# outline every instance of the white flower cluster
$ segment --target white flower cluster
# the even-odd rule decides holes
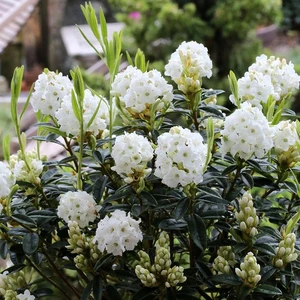
[[[73,84],[67,76],[63,76],[62,73],[57,74],[54,72],[47,70],[38,76],[38,80],[35,82],[34,91],[31,98],[31,104],[35,112],[39,111],[46,115],[54,116],[56,111],[60,108],[61,102],[64,96],[70,95],[71,91],[73,88]]]
[[[28,289],[24,291],[25,292],[17,295],[17,299],[22,300],[32,300],[36,299],[34,295],[32,295]]]
[[[253,155],[258,158],[262,158],[273,146],[273,131],[269,126],[267,119],[257,107],[252,107],[250,103],[245,102],[241,104],[241,108],[236,110],[230,115],[226,117],[224,124],[224,128],[221,132],[221,143],[220,152],[223,156],[229,152],[232,156],[236,155],[245,160],[250,159]]]
[[[76,221],[81,228],[87,227],[89,223],[95,220],[101,207],[100,205],[97,205],[95,201],[91,195],[84,191],[80,191],[74,192],[70,191],[61,196],[57,211],[57,215],[61,218],[67,223],[70,221]]]
[[[143,239],[143,235],[141,230],[139,226],[141,220],[136,220],[131,217],[129,212],[127,216],[125,212],[120,210],[116,210],[112,212],[110,218],[107,214],[98,224],[95,237],[92,242],[97,243],[98,248],[102,253],[105,249],[109,253],[111,253],[116,256],[121,255],[124,251],[133,250],[137,243]]]
[[[202,136],[197,132],[193,133],[188,129],[177,126],[172,127],[168,133],[164,133],[158,137],[158,145],[155,151],[157,157],[155,175],[160,178],[162,178],[163,183],[170,187],[176,187],[180,184],[183,187],[191,183],[200,183],[203,179],[204,166],[206,161],[207,153],[207,147],[203,142]]]
[[[86,89],[84,93],[83,108],[83,128],[84,132],[91,131],[94,135],[98,135],[99,131],[103,131],[107,126],[109,122],[109,106],[106,99],[103,97],[99,98],[98,96],[92,94],[90,90]],[[60,130],[69,134],[76,136],[80,133],[80,128],[79,121],[75,115],[72,107],[71,94],[67,94],[63,99],[60,107],[55,114],[55,116],[60,126]],[[96,110],[99,104],[100,101],[100,106],[96,116],[92,123],[88,128],[88,124]]]
[[[299,142],[299,138],[296,129],[296,123],[289,120],[285,120],[287,121],[282,121],[278,123],[278,124],[274,126],[274,139],[273,137],[275,151],[278,153],[289,150],[290,146],[296,146],[296,143]]]
[[[256,58],[256,62],[251,65],[248,70],[251,72],[255,71],[267,75],[271,76],[272,85],[273,83],[275,93],[277,93],[275,100],[281,99],[289,93],[293,92],[294,90],[299,89],[300,76],[295,72],[293,63],[291,62],[287,63],[285,59],[276,58],[272,56],[268,58],[266,55],[262,54]]]
[[[11,188],[15,183],[15,178],[8,165],[7,165],[2,162],[0,162],[0,198],[4,198],[8,196],[10,192]],[[2,206],[0,203],[0,213],[2,210]]]
[[[18,154],[14,154],[10,156],[10,167],[13,173],[16,180],[19,181],[23,181],[33,183],[37,183],[41,182],[39,177],[41,174],[43,170],[43,161],[38,158],[38,155],[36,151],[27,152],[26,155],[26,160],[28,164],[29,165],[27,165],[22,156],[21,150],[16,153]],[[44,160],[47,157],[43,157]]]
[[[130,183],[140,178],[144,178],[151,172],[151,168],[147,168],[147,164],[153,157],[153,149],[150,142],[143,136],[136,134],[135,132],[131,133],[125,133],[126,134],[117,137],[113,146],[111,155],[115,162],[115,165],[111,169],[115,171],[124,178],[125,182]]]
[[[140,70],[132,66],[128,66],[124,72],[117,74],[112,85],[111,93],[113,96],[118,97],[121,103],[125,107],[127,111],[133,115],[141,113],[149,115],[151,106],[157,103],[157,101],[161,101],[156,108],[156,111],[160,111],[165,105],[169,105],[173,99],[172,86],[162,77],[160,72],[156,70],[152,70],[144,73]]]
[[[202,82],[202,77],[210,78],[212,74],[212,62],[208,54],[208,50],[205,46],[194,41],[188,42],[184,41],[171,56],[171,57],[168,63],[165,67],[165,75],[171,76],[172,80],[178,84],[178,88],[185,93],[190,92],[195,92],[200,90]]]
[[[258,72],[253,71],[251,72],[246,72],[244,76],[237,80],[239,97],[241,102],[249,102],[253,106],[259,107],[261,110],[261,103],[266,103],[271,95],[275,98],[274,99],[278,98],[274,90],[274,87],[272,83],[270,75],[268,75]],[[233,94],[228,97],[232,103],[236,105],[236,100]]]

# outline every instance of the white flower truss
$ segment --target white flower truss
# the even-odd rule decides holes
[[[274,87],[272,83],[270,75],[264,74],[260,72],[251,71],[253,72],[246,72],[242,78],[238,79],[237,83],[238,85],[238,95],[242,103],[248,101],[253,106],[259,107],[260,109],[262,108],[261,103],[267,103],[269,96],[273,96],[273,98],[279,100],[279,95],[274,91]],[[236,100],[233,94],[228,97],[232,103],[236,105]]]
[[[113,147],[111,155],[115,162],[115,165],[111,169],[117,172],[128,184],[135,180],[146,177],[151,171],[151,168],[147,168],[147,164],[153,157],[153,149],[150,142],[143,136],[136,134],[135,132],[131,133],[126,133],[125,131],[124,135],[117,136]]]
[[[61,196],[57,212],[58,217],[62,218],[65,222],[72,221],[76,221],[81,228],[87,227],[89,223],[95,220],[101,207],[100,205],[97,205],[92,195],[91,195],[84,191],[80,191],[74,192],[70,191]]]
[[[141,220],[136,220],[131,217],[129,212],[127,216],[125,211],[115,210],[110,216],[106,215],[104,219],[99,222],[93,242],[97,245],[98,249],[102,252],[105,250],[109,253],[111,253],[116,256],[121,255],[124,251],[133,250],[139,241],[142,241],[143,237],[142,231],[139,226]]]
[[[24,293],[19,294],[16,296],[18,300],[32,300],[36,299],[34,295],[32,295],[28,289],[24,291]]]
[[[154,173],[157,177],[161,178],[163,183],[170,187],[174,188],[180,185],[183,187],[191,183],[200,183],[203,179],[203,175],[207,154],[207,145],[203,143],[203,137],[197,132],[192,132],[188,129],[177,126],[173,126],[168,133],[164,133],[158,137],[158,144],[155,151],[156,157],[156,162],[155,164],[156,168]]]
[[[9,166],[2,162],[0,162],[0,198],[4,198],[8,196],[10,193],[11,188],[15,183],[15,178],[13,174],[9,168]],[[1,204],[0,211],[2,211],[2,206]]]
[[[278,123],[278,124],[274,126],[274,138],[273,136],[275,152],[276,151],[278,153],[289,150],[290,146],[296,146],[296,143],[299,142],[299,138],[296,129],[296,123],[289,120],[285,120],[287,121],[282,121]]]
[[[250,71],[260,72],[265,75],[270,75],[272,83],[274,87],[274,91],[278,94],[277,100],[281,99],[286,96],[290,93],[292,93],[297,89],[299,89],[300,76],[295,72],[293,62],[286,63],[288,62],[284,59],[276,58],[272,56],[268,58],[266,55],[262,54],[256,58],[256,62],[251,65],[248,69]]]
[[[156,70],[152,70],[144,73],[140,70],[132,66],[128,66],[124,72],[117,74],[112,85],[111,95],[118,97],[121,103],[131,114],[142,113],[148,115],[150,114],[150,108],[159,101],[158,105],[156,107],[155,111],[160,111],[165,105],[169,105],[173,99],[172,86],[162,77],[160,72]]]
[[[241,104],[241,108],[236,110],[230,115],[226,117],[224,124],[224,128],[221,132],[221,143],[220,152],[223,156],[229,152],[233,156],[237,155],[237,156],[245,160],[250,159],[253,155],[258,158],[262,158],[273,146],[273,139],[272,141],[273,131],[270,127],[266,118],[261,111],[256,107],[252,107],[250,103],[246,102]]]
[[[90,131],[95,135],[99,135],[99,131],[103,131],[107,126],[109,122],[109,106],[106,99],[92,94],[90,90],[86,89],[84,93],[83,108],[83,128],[84,132]],[[70,94],[64,97],[60,109],[54,114],[60,126],[60,130],[69,134],[75,136],[79,135],[80,131],[80,127],[79,122],[74,113],[72,106],[71,96]],[[100,106],[96,116],[92,123],[88,128],[88,124],[96,110],[99,104],[100,101]]]
[[[201,87],[202,81],[202,77],[210,78],[212,74],[212,62],[208,54],[208,50],[205,46],[194,41],[188,42],[184,41],[171,56],[169,61],[165,68],[165,75],[171,76],[172,80],[178,84],[178,88],[185,93],[198,91]]]
[[[61,102],[66,95],[70,95],[73,88],[73,84],[67,76],[63,76],[61,72],[57,74],[52,71],[46,71],[39,75],[37,80],[34,86],[34,91],[31,98],[31,104],[35,112],[39,111],[46,115],[54,116],[56,111],[60,108]]]

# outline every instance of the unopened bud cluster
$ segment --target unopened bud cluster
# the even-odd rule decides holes
[[[275,250],[276,255],[273,259],[273,263],[275,267],[281,268],[285,266],[287,264],[297,259],[298,255],[295,251],[295,247],[296,237],[294,233],[289,233],[281,240],[278,246]]]
[[[256,258],[252,252],[248,252],[244,259],[244,260],[245,261],[240,264],[240,268],[235,268],[235,273],[243,280],[244,284],[253,288],[255,287],[260,280],[261,279],[261,275],[259,275],[260,270],[260,266],[257,262]]]
[[[160,285],[162,282],[166,288],[177,286],[178,284],[186,281],[186,277],[184,275],[184,271],[183,267],[179,266],[173,266],[171,269],[171,264],[169,242],[169,237],[166,232],[162,232],[159,237],[155,244],[156,251],[155,252],[154,264],[152,265],[149,255],[143,251],[139,251],[140,264],[135,267],[135,272],[137,276],[145,286],[150,287],[154,287]]]
[[[259,223],[259,219],[256,213],[256,210],[253,205],[253,199],[250,193],[246,192],[241,196],[243,197],[239,199],[239,207],[240,211],[235,213],[236,218],[239,223],[240,228],[242,232],[246,234],[247,236],[254,237],[258,232],[257,227]]]
[[[65,247],[73,251],[70,252],[77,254],[74,260],[76,267],[81,270],[88,270],[90,266],[93,266],[100,257],[101,254],[96,245],[92,241],[92,240],[87,238],[84,233],[82,233],[78,224],[76,221],[69,221],[68,223],[69,231],[68,229],[69,237],[68,241],[69,245]]]
[[[235,255],[232,250],[231,246],[222,246],[218,249],[217,253],[218,255],[214,260],[212,267],[213,265],[213,273],[216,274],[228,274],[232,273],[232,269],[235,264]]]

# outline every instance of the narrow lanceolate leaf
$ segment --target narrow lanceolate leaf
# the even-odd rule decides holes
[[[23,238],[23,250],[27,255],[31,255],[37,251],[39,243],[39,238],[38,234],[34,232],[30,232],[30,233],[25,234]]]
[[[190,215],[186,217],[186,219],[191,237],[196,246],[203,252],[206,247],[207,242],[206,239],[206,228],[204,223],[201,217],[195,214],[194,215]]]
[[[2,140],[2,150],[4,159],[8,162],[9,162],[10,158],[10,135],[6,135]]]
[[[100,276],[96,276],[93,281],[93,295],[95,300],[100,300],[102,299],[103,289],[102,280]]]
[[[259,293],[271,295],[282,295],[282,293],[280,289],[271,285],[264,284],[260,284],[260,285],[256,287],[254,291],[255,293]]]

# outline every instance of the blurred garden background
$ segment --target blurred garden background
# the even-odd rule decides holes
[[[209,86],[226,91],[219,100],[226,105],[229,92],[227,77],[230,70],[234,70],[237,78],[241,77],[257,56],[263,53],[282,57],[294,63],[296,71],[300,74],[300,0],[294,0],[189,0],[99,0],[91,2],[96,10],[103,9],[108,23],[112,24],[112,28],[123,29],[123,38],[124,64],[126,65],[126,52],[133,56],[138,47],[143,51],[150,62],[149,68],[155,68],[163,72],[170,55],[182,41],[196,41],[203,44],[208,48],[214,67]],[[109,84],[107,72],[99,58],[81,36],[75,24],[82,28],[86,25],[80,6],[87,1],[76,0],[4,0],[0,7],[0,138],[13,131],[10,120],[9,95],[9,84],[15,67],[25,65],[25,72],[23,86],[24,101],[32,84],[45,67],[53,71],[57,70],[66,75],[76,64],[82,68],[85,81],[91,87],[107,96]],[[294,95],[291,107],[300,114],[300,95]],[[23,126],[26,131],[32,122],[32,116],[28,116]],[[29,13],[24,14],[25,8]]]

